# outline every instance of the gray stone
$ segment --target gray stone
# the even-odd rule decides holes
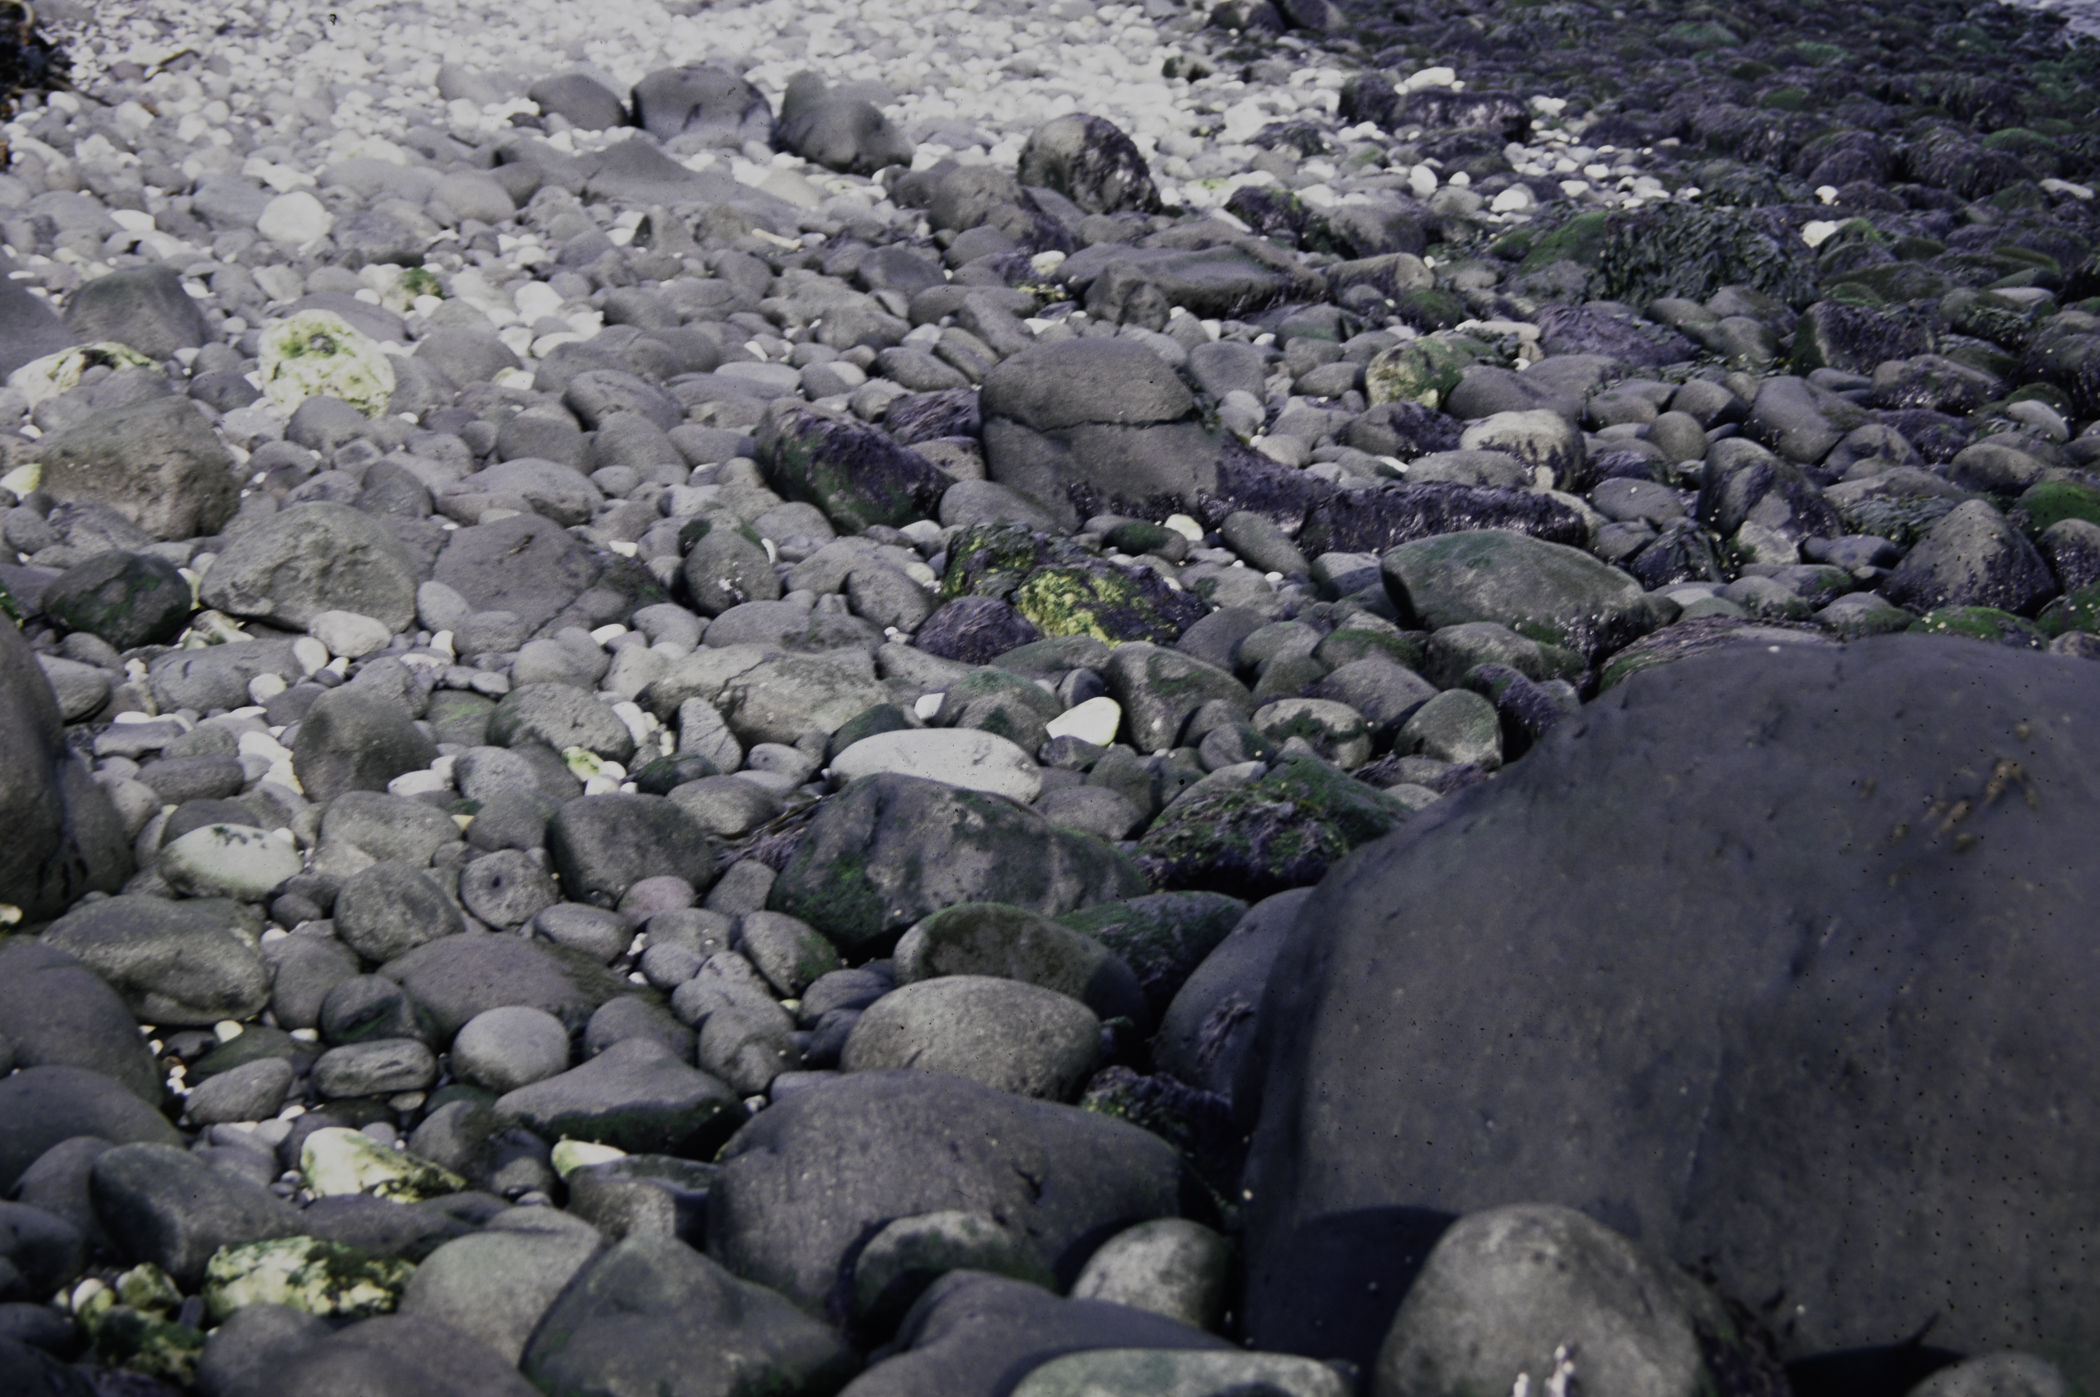
[[[1237,1359],[1226,1341],[1161,1316],[1100,1300],[1066,1300],[1027,1282],[971,1271],[952,1271],[933,1283],[909,1311],[892,1346],[893,1354],[851,1383],[843,1397],[900,1397],[935,1392],[965,1397],[991,1397],[1011,1391],[1024,1376],[1063,1355],[1091,1350],[1208,1350]]]
[[[330,1048],[317,1059],[311,1073],[315,1092],[325,1098],[390,1096],[400,1093],[422,1091],[436,1083],[438,1063],[428,1047],[412,1038],[379,1038]]]
[[[704,1157],[734,1132],[745,1114],[736,1096],[722,1082],[674,1058],[661,1043],[647,1038],[629,1038],[612,1044],[595,1057],[565,1072],[507,1093],[496,1101],[496,1109],[546,1138],[568,1137],[613,1145],[628,1152],[665,1153]]]
[[[635,123],[663,142],[681,136],[710,145],[740,148],[750,140],[771,141],[774,114],[762,93],[738,75],[717,67],[695,65],[672,69],[660,69],[645,76],[631,91]]]
[[[341,794],[329,802],[321,826],[322,849],[334,846],[353,848],[371,860],[402,862],[426,868],[439,848],[461,841],[460,831],[448,815],[421,801],[359,789]]]
[[[44,942],[16,937],[0,943],[0,1038],[6,1041],[13,1069],[66,1065],[105,1075],[148,1103],[158,1103],[162,1092],[161,1074],[150,1050],[138,1035],[132,1015],[106,981],[69,954]]]
[[[479,1013],[459,1030],[451,1045],[451,1068],[458,1076],[501,1095],[567,1070],[570,1052],[569,1032],[560,1020],[545,1011],[524,1006],[506,1006]]]
[[[748,1392],[821,1392],[838,1390],[857,1365],[839,1335],[766,1289],[739,1279],[715,1262],[671,1238],[632,1235],[599,1255],[551,1307],[524,1352],[521,1370],[544,1390],[719,1397]]]
[[[1944,1368],[1910,1390],[1909,1397],[2071,1397],[2076,1390],[2055,1365],[2030,1353],[2008,1352],[1971,1358]]]
[[[468,912],[493,927],[508,929],[522,926],[541,911],[560,902],[559,888],[538,862],[520,850],[502,850],[471,861],[460,873],[460,900]]]
[[[276,1397],[277,1368],[301,1350],[327,1336],[331,1331],[325,1320],[289,1306],[269,1303],[254,1303],[237,1309],[209,1334],[197,1367],[198,1389],[212,1397]]]
[[[782,996],[798,997],[815,980],[842,967],[833,944],[806,923],[785,914],[760,910],[743,914],[737,925],[735,948],[747,958]]]
[[[358,872],[345,882],[337,898],[334,911],[336,935],[370,962],[383,963],[436,939],[465,931],[461,915],[440,886],[425,873],[405,863],[381,862]]]
[[[1355,1390],[1336,1369],[1310,1359],[1271,1353],[1231,1353],[1145,1349],[1111,1349],[1068,1354],[1035,1368],[1012,1389],[1012,1397],[1177,1397],[1210,1397],[1223,1393],[1260,1393],[1277,1397],[1347,1397]]]
[[[444,1324],[483,1343],[511,1363],[519,1361],[536,1325],[575,1275],[603,1249],[602,1239],[586,1231],[547,1231],[491,1231],[450,1241],[425,1258],[402,1294],[397,1312],[404,1316]]]
[[[219,532],[233,516],[239,502],[232,457],[194,405],[182,398],[159,397],[98,413],[84,423],[43,438],[38,455],[42,468],[40,489],[60,501],[99,501],[159,539],[182,539]]]
[[[193,608],[189,585],[172,562],[155,556],[112,550],[91,558],[65,571],[45,588],[40,609],[70,630],[95,635],[119,650],[171,641],[184,627]]]
[[[1920,612],[1944,606],[1986,606],[2030,616],[2058,591],[2050,570],[2032,544],[1987,502],[1972,500],[1962,504],[1932,526],[1898,566],[1880,581],[1878,590],[1893,603]]]
[[[1565,1372],[1600,1390],[1691,1397],[1755,1374],[1772,1390],[1785,1385],[1776,1365],[1730,1315],[1719,1298],[1672,1264],[1572,1208],[1519,1204],[1468,1214],[1444,1232],[1409,1289],[1379,1352],[1372,1391],[1382,1397],[1421,1392],[1495,1391],[1527,1381],[1543,1386]]]
[[[219,1248],[298,1234],[298,1213],[263,1187],[216,1170],[192,1154],[166,1143],[120,1144],[98,1157],[91,1170],[92,1201],[105,1229],[130,1259],[156,1264],[181,1286],[193,1292],[203,1282],[206,1263]]]
[[[821,1312],[841,1281],[840,1262],[872,1226],[900,1217],[956,1209],[1001,1218],[1031,1240],[1044,1264],[1061,1279],[1074,1275],[1104,1229],[1174,1213],[1180,1163],[1165,1142],[1125,1124],[1071,1108],[1002,1093],[956,1077],[914,1071],[847,1074],[783,1098],[753,1119],[722,1155],[722,1173],[710,1198],[708,1253],[740,1275],[781,1292],[809,1312]]]
[[[397,1315],[365,1319],[297,1351],[273,1374],[274,1392],[310,1394],[314,1397],[493,1397],[538,1397],[538,1391],[498,1353],[447,1324]]]
[[[310,799],[325,802],[351,792],[382,792],[396,776],[427,768],[437,755],[434,744],[415,727],[410,711],[374,694],[346,686],[320,696],[308,710],[293,746],[293,770]]]
[[[1192,506],[1217,486],[1217,444],[1194,418],[1194,398],[1159,357],[1132,340],[1087,338],[1036,346],[1003,361],[986,377],[981,397],[989,478],[1047,506],[1068,527],[1106,507],[1157,519],[1161,503],[1172,509]]]
[[[896,1219],[871,1237],[853,1264],[853,1315],[864,1331],[881,1334],[893,1332],[913,1303],[940,1276],[957,1269],[1001,1275],[1053,1290],[1055,1280],[1029,1243],[988,1217],[952,1210]]]
[[[203,1080],[194,1087],[185,1103],[185,1116],[194,1125],[201,1126],[227,1122],[266,1120],[276,1116],[293,1084],[294,1071],[290,1063],[278,1057],[257,1059]]]
[[[0,811],[19,833],[0,860],[0,899],[20,908],[31,919],[55,917],[88,890],[115,892],[131,874],[132,860],[125,832],[105,790],[91,778],[84,763],[66,748],[63,720],[50,685],[18,629],[0,626]]]
[[[832,92],[818,75],[805,72],[791,80],[784,95],[775,137],[779,145],[831,170],[871,175],[885,166],[910,163],[912,147],[909,137],[891,125],[878,106],[844,88]]]
[[[668,875],[682,878],[697,890],[711,886],[715,875],[715,847],[706,830],[675,802],[663,797],[622,793],[578,798],[563,805],[548,826],[548,846],[566,898],[607,906],[616,904],[629,887],[645,878]]]
[[[204,604],[237,616],[263,619],[288,628],[305,629],[320,613],[339,609],[375,618],[395,633],[409,627],[416,616],[417,567],[402,544],[382,522],[347,505],[320,503],[294,506],[235,536],[213,565],[199,591]]]
[[[1102,1019],[1124,1017],[1144,1026],[1151,1018],[1137,976],[1123,960],[1098,941],[1027,909],[994,903],[965,903],[938,911],[914,925],[899,942],[894,954],[897,981],[905,985],[949,975],[995,976],[1046,988],[1084,1004]]]
[[[668,798],[688,814],[707,832],[726,838],[739,838],[778,818],[786,808],[781,796],[768,788],[736,776],[714,776],[683,784],[673,789]]]
[[[864,1012],[846,1042],[840,1064],[849,1072],[899,1069],[954,1074],[1003,1091],[1050,1100],[1073,1099],[1093,1068],[1099,1050],[1100,1020],[1077,999],[1019,981],[976,975],[950,975],[900,987]]]
[[[81,342],[114,341],[128,346],[153,359],[167,361],[180,349],[202,346],[211,333],[201,308],[184,290],[181,275],[171,266],[153,265],[120,269],[85,283],[67,299],[65,326]]]
[[[1074,113],[1055,118],[1033,130],[1021,152],[1017,177],[1022,186],[1043,186],[1063,195],[1088,214],[1153,211],[1159,201],[1144,156],[1126,133],[1102,117]]]
[[[487,736],[492,745],[509,748],[533,741],[559,752],[578,747],[603,758],[623,762],[634,756],[635,742],[632,733],[608,705],[599,702],[591,691],[567,683],[538,683],[516,687],[499,702],[489,721]]]
[[[229,904],[208,902],[177,903],[145,896],[124,895],[85,904],[53,924],[43,933],[43,943],[74,957],[108,982],[140,1021],[161,1025],[194,1026],[250,1018],[265,1005],[269,992],[268,970],[254,947],[235,930],[237,923]]]
[[[378,975],[354,975],[337,982],[324,997],[316,1023],[323,1041],[333,1046],[384,1038],[429,1038],[430,1030],[413,1003],[394,980]]]
[[[437,1034],[448,1038],[482,1010],[517,1003],[547,1010],[574,1028],[581,1027],[601,1003],[632,988],[586,957],[562,947],[510,935],[469,932],[429,942],[383,966],[386,976],[398,982],[418,1007],[429,1014]]]
[[[1137,749],[1147,753],[1166,751],[1177,745],[1187,720],[1202,706],[1217,700],[1242,715],[1251,715],[1255,707],[1252,695],[1229,673],[1192,656],[1146,643],[1118,645],[1102,673],[1110,694],[1123,708],[1123,725]]]
[[[1456,765],[1478,764],[1490,769],[1501,766],[1503,753],[1500,718],[1492,702],[1473,691],[1452,689],[1439,694],[1414,711],[1394,737],[1394,751],[1402,756],[1417,754]]]
[[[683,526],[683,531],[697,534],[681,567],[687,590],[696,611],[711,617],[747,602],[777,600],[781,595],[780,581],[768,556],[751,529],[732,520],[704,516]]]
[[[1433,537],[1401,545],[1384,555],[1381,565],[1387,588],[1405,623],[1431,629],[1467,622],[1493,621],[1538,641],[1586,653],[1619,647],[1657,624],[1637,581],[1578,550],[1505,530],[1487,529]]]
[[[1107,1240],[1090,1258],[1072,1287],[1071,1298],[1104,1300],[1172,1318],[1200,1329],[1213,1329],[1222,1321],[1227,1307],[1231,1250],[1226,1238],[1196,1222],[1178,1218],[1144,1222]]]
[[[526,96],[541,107],[542,112],[560,115],[577,127],[587,130],[601,130],[627,124],[627,113],[617,94],[586,74],[572,72],[543,77],[527,88]]]
[[[792,745],[813,734],[828,736],[867,709],[891,701],[891,692],[866,669],[826,656],[789,655],[759,663],[730,679],[723,688],[720,709],[731,731],[746,744],[772,742]]]
[[[1188,977],[1167,1007],[1154,1042],[1154,1059],[1159,1068],[1196,1087],[1231,1098],[1243,1063],[1250,1057],[1270,969],[1311,889],[1297,889],[1273,895],[1254,906]]]

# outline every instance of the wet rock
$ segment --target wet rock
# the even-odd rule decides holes
[[[1150,212],[1159,201],[1144,157],[1126,134],[1104,118],[1074,113],[1059,117],[1035,129],[1022,149],[1017,176],[1023,186],[1045,186],[1067,197],[1087,214],[1112,214],[1127,211]]]

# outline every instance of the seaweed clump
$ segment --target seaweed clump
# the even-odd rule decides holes
[[[13,116],[17,100],[26,94],[70,89],[71,60],[68,53],[38,32],[38,19],[34,6],[15,0],[0,0],[0,120]]]

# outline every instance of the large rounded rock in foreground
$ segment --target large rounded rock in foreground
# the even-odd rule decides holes
[[[2087,1008],[2100,989],[2090,910],[2100,899],[2089,834],[2100,822],[2100,694],[2080,662],[1951,640],[1895,635],[1836,648],[1733,646],[1636,676],[1563,724],[1504,779],[1459,795],[1338,867],[1306,906],[1261,1010],[1269,1061],[1250,1164],[1248,1336],[1258,1345],[1369,1361],[1422,1259],[1453,1216],[1516,1202],[1569,1205],[1681,1263],[1702,1264],[1726,1292],[1753,1304],[1782,1295],[1785,1356],[1901,1342],[1932,1322],[1932,1343],[1962,1352],[2016,1347],[2056,1360],[2075,1378],[2100,1371],[2100,1122],[2084,1105],[2100,1087],[2100,1032]]]

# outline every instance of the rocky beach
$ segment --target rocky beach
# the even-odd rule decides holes
[[[0,899],[0,1395],[64,1397],[2067,1397],[2100,1384],[2100,256],[2100,18],[2088,4],[1410,2],[462,0],[0,4]]]

